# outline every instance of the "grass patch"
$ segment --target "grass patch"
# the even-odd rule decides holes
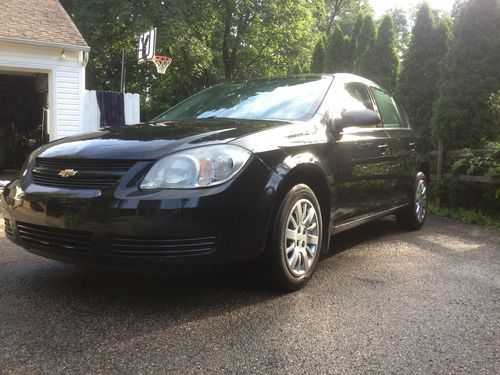
[[[492,215],[485,212],[479,209],[451,208],[442,207],[438,207],[433,204],[429,204],[429,211],[433,214],[458,220],[463,222],[477,224],[498,229],[500,229],[500,215]]]

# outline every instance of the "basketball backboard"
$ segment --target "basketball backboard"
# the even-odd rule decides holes
[[[152,60],[155,55],[156,41],[156,35],[157,29],[153,27],[152,29],[144,33],[139,37],[138,44],[138,62],[140,63],[144,62],[148,60]]]

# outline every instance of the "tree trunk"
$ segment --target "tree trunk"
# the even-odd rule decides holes
[[[232,11],[227,4],[226,7],[226,12],[224,18],[224,33],[223,40],[222,53],[224,68],[225,78],[230,79],[232,74],[231,57],[230,50],[231,28],[232,21],[233,15]]]

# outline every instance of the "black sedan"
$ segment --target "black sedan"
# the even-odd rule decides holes
[[[60,261],[142,272],[168,272],[197,267],[205,268],[238,261],[259,260],[262,269],[276,285],[290,291],[302,287],[313,274],[321,254],[327,252],[332,235],[386,215],[395,214],[399,223],[406,228],[416,230],[422,226],[426,218],[429,165],[422,155],[421,142],[411,127],[406,113],[386,91],[371,81],[349,74],[312,75],[224,84],[204,90],[170,109],[151,122],[134,126],[110,128],[94,133],[62,139],[41,147],[30,156],[18,177],[5,188],[1,200],[6,212],[5,229],[8,238],[34,253]]]

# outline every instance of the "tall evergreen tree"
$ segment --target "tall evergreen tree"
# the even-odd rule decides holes
[[[448,33],[443,23],[437,28],[430,7],[424,3],[417,11],[415,23],[412,33],[410,45],[403,63],[396,96],[409,114],[413,126],[418,129],[425,136],[429,137],[433,103],[438,98],[438,85],[440,74],[440,64],[447,50]]]
[[[365,15],[362,26],[356,42],[356,47],[354,61],[354,71],[358,74],[368,77],[372,76],[371,57],[375,41],[376,34],[374,21],[372,15]]]
[[[349,69],[354,72],[354,68],[356,53],[357,45],[357,41],[363,25],[364,15],[360,13],[357,17],[352,29],[352,31],[350,35],[349,56],[350,64]]]
[[[394,26],[394,31],[396,39],[396,49],[399,57],[402,58],[408,47],[411,37],[411,31],[409,28],[409,24],[406,12],[401,8],[393,8],[386,13],[391,16]]]
[[[379,84],[391,91],[395,89],[397,81],[399,62],[396,49],[396,43],[393,22],[391,16],[387,15],[383,17],[377,32],[377,37],[373,49],[371,59],[372,79]]]
[[[351,65],[350,58],[350,43],[348,39],[344,36],[340,28],[336,27],[328,39],[328,42],[326,48],[326,61],[325,70],[329,72],[348,72],[351,70],[350,65]]]
[[[311,65],[310,68],[310,72],[315,73],[321,73],[325,71],[326,54],[325,49],[325,45],[324,38],[320,38],[316,44],[313,52]]]
[[[454,39],[443,65],[443,70],[439,90],[440,95],[439,99],[435,104],[433,116],[433,132],[435,139],[441,139],[447,148],[477,147],[489,140],[500,140],[500,129],[495,124],[494,114],[489,106],[489,97],[500,88],[500,71],[499,67],[500,55],[500,3],[496,0],[470,0],[460,10],[455,20]]]

